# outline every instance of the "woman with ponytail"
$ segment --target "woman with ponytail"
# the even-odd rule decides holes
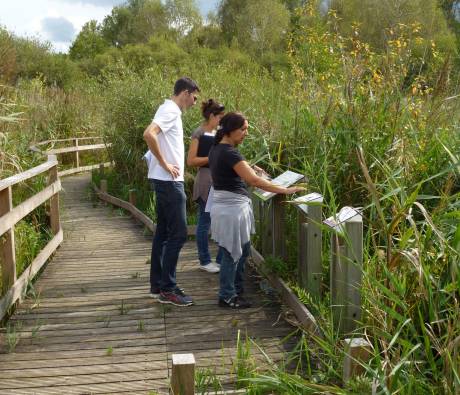
[[[238,150],[237,148],[244,140],[248,133],[248,122],[241,113],[231,112],[222,117],[214,142],[214,146],[209,153],[209,164],[211,172],[214,191],[210,210],[211,222],[211,236],[219,245],[219,252],[222,256],[220,274],[219,306],[233,308],[249,308],[252,304],[242,296],[243,290],[243,278],[245,264],[250,251],[250,236],[254,231],[254,220],[250,196],[247,185],[254,186],[270,192],[282,194],[291,194],[305,189],[298,187],[287,188],[274,184],[262,177],[258,176]]]
[[[212,262],[208,245],[208,235],[211,222],[209,212],[205,212],[205,208],[211,184],[211,174],[209,169],[208,158],[209,151],[214,142],[214,138],[218,124],[224,113],[225,109],[223,105],[211,99],[201,104],[201,106],[204,122],[193,132],[187,158],[187,165],[199,168],[194,182],[193,191],[193,200],[197,202],[199,210],[198,213],[198,222],[196,232],[196,240],[200,264],[200,268],[208,272],[215,273],[219,272],[220,268],[219,264]],[[216,258],[216,262],[220,264],[220,254]]]

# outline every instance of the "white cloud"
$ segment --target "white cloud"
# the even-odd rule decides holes
[[[74,39],[76,32],[74,25],[67,19],[63,17],[47,17],[42,19],[41,23],[43,32],[50,41],[64,43],[72,41]]]

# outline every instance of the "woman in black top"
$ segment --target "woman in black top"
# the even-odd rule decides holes
[[[212,178],[214,191],[211,209],[211,225],[212,237],[219,245],[219,249],[222,256],[220,275],[219,307],[244,308],[250,307],[250,303],[241,296],[243,289],[243,276],[245,263],[250,251],[250,234],[254,232],[254,221],[251,202],[247,185],[254,186],[270,192],[285,194],[291,194],[305,189],[298,187],[287,188],[276,185],[257,175],[236,147],[242,143],[248,132],[248,122],[242,114],[233,112],[227,114],[221,119],[215,139],[215,144],[209,155],[209,162]]]

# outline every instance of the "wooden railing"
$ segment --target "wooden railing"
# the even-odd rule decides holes
[[[37,153],[41,153],[45,155],[56,155],[74,153],[75,155],[75,161],[76,167],[59,171],[59,176],[63,176],[85,171],[89,171],[96,168],[99,168],[100,164],[96,164],[83,166],[80,165],[80,152],[87,151],[101,150],[111,146],[111,144],[102,143],[81,145],[81,141],[94,140],[102,140],[102,137],[94,136],[96,137],[75,137],[64,139],[58,139],[42,141],[31,146],[30,149]],[[67,143],[72,142],[74,146],[67,147],[55,148],[42,150],[40,147],[52,144],[61,143]],[[110,166],[112,162],[105,162],[103,166]]]
[[[334,330],[343,337],[344,364],[343,377],[345,381],[360,371],[361,366],[359,362],[368,359],[371,346],[364,338],[353,338],[353,331],[358,327],[361,316],[361,289],[363,257],[363,223],[360,211],[351,207],[344,207],[335,215],[323,221],[322,216],[323,197],[316,192],[296,199],[297,215],[297,240],[298,244],[297,263],[297,282],[300,287],[306,290],[313,300],[320,301],[322,297],[323,279],[323,263],[322,244],[323,232],[327,231],[330,238],[330,250],[329,287]],[[261,271],[265,272],[282,296],[285,302],[293,309],[303,328],[321,337],[317,323],[314,317],[283,281],[266,270],[264,257],[271,256],[287,260],[285,216],[286,204],[282,202],[286,198],[278,195],[266,202],[254,193],[253,201],[260,252],[253,248],[252,256]]]
[[[8,310],[16,301],[20,300],[28,284],[63,240],[63,234],[60,223],[59,208],[59,193],[61,186],[57,169],[58,163],[55,155],[50,155],[45,163],[26,171],[0,181],[0,254],[2,265],[2,289],[7,291],[0,300],[0,320],[4,317]],[[15,249],[14,226],[22,219],[38,207],[49,200],[49,212],[51,229],[54,236],[33,261],[27,269],[17,279]],[[44,173],[48,173],[48,182],[45,188],[17,206],[13,208],[13,186]]]

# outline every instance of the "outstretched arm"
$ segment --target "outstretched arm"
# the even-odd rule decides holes
[[[257,175],[253,169],[249,165],[246,161],[239,161],[233,168],[238,175],[249,185],[257,187],[266,191],[275,193],[284,194],[292,194],[296,192],[306,190],[302,187],[290,187],[288,188],[277,185]]]

